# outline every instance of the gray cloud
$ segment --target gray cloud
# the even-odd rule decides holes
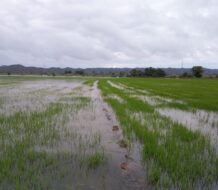
[[[194,65],[200,65],[211,68],[218,68],[218,11],[218,0],[182,0],[164,0],[160,1],[146,0],[88,0],[21,0],[17,1],[13,0],[1,0],[0,5],[0,64],[19,64],[39,66],[80,67],[145,67],[149,66],[160,67],[180,67],[182,59],[185,67],[190,67]]]

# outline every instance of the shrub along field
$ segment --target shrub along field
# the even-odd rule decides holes
[[[0,78],[0,189],[116,189],[218,189],[218,136],[218,80],[198,79],[167,79],[137,78],[91,78],[23,76],[5,76]],[[134,146],[139,144],[140,165],[145,176],[138,173],[134,170],[140,170],[140,166],[130,168],[136,159],[131,152]],[[137,181],[141,177],[145,178],[143,185],[141,180]],[[110,105],[116,115],[113,114],[108,105]]]

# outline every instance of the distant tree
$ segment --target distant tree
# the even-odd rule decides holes
[[[66,75],[72,74],[72,71],[70,70],[65,70],[64,73]]]
[[[193,77],[193,75],[186,72],[185,72],[179,77],[185,78],[189,78]]]
[[[132,69],[130,72],[130,76],[133,77],[139,77],[143,76],[143,75],[142,71],[136,69]]]
[[[192,72],[195,77],[200,78],[201,78],[204,71],[203,67],[199,66],[195,66],[193,67],[192,68]]]
[[[145,68],[144,72],[144,76],[149,77],[162,77],[166,76],[166,75],[165,71],[161,69],[157,69],[150,67],[149,68]]]
[[[144,72],[144,76],[148,77],[152,77],[154,75],[155,71],[155,69],[151,67],[147,68],[145,68]]]
[[[180,76],[183,77],[188,77],[188,74],[189,73],[185,72]]]
[[[96,76],[97,75],[95,71],[93,69],[92,74],[92,76]]]
[[[12,74],[9,72],[6,74],[9,76]]]
[[[56,74],[54,73],[52,73],[52,76],[56,76]]]
[[[75,74],[80,75],[84,75],[84,71],[82,70],[76,70]]]
[[[116,77],[118,75],[114,72],[112,72],[111,75],[112,77]]]
[[[119,72],[119,77],[124,77],[125,76],[125,72],[121,72],[123,71]]]
[[[130,76],[135,77],[137,76],[137,70],[136,69],[132,69],[130,72]]]
[[[161,69],[156,69],[155,75],[157,75],[154,77],[165,77],[166,75],[165,71]]]

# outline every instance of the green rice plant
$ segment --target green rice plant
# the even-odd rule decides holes
[[[86,160],[87,164],[87,167],[90,169],[96,169],[99,165],[103,163],[105,159],[104,153],[100,152],[95,152],[95,153],[88,156],[87,156]]]
[[[209,140],[198,132],[191,131],[182,125],[174,122],[169,119],[158,114],[152,106],[136,99],[131,97],[131,94],[119,89],[113,87],[108,84],[106,80],[101,80],[98,87],[102,90],[102,94],[106,97],[105,100],[111,105],[123,127],[124,134],[128,139],[132,139],[131,136],[135,136],[140,141],[143,146],[143,151],[142,155],[145,162],[146,170],[147,168],[148,179],[153,186],[158,189],[197,189],[199,185],[203,189],[209,189],[217,182],[218,174],[217,155],[214,148],[210,144]],[[127,103],[121,104],[114,99],[107,98],[108,94],[112,94],[111,93],[119,95]],[[135,113],[141,113],[141,118],[134,117]]]
[[[151,78],[122,78],[118,79],[109,79],[111,80],[123,84],[127,86],[135,89],[135,91],[140,90],[145,90],[149,91],[150,95],[157,95],[174,99],[175,100],[181,100],[185,102],[187,106],[192,108],[203,109],[213,111],[218,111],[218,99],[216,98],[218,95],[218,80],[214,79],[215,80],[207,79],[170,79],[166,78],[166,79],[161,78],[161,79],[155,78],[157,79]],[[181,105],[178,105],[178,109],[179,107]]]
[[[69,122],[69,117],[71,114],[75,114],[90,103],[90,98],[84,97],[79,97],[73,96],[65,102],[63,104],[62,101],[54,103],[50,103],[44,110],[30,112],[20,111],[8,116],[4,115],[0,115],[0,184],[0,189],[50,189],[52,185],[52,179],[59,179],[66,175],[69,167],[74,161],[79,163],[80,158],[77,162],[76,160],[76,156],[80,156],[80,152],[65,154],[61,152],[53,152],[63,137],[71,140],[72,136],[77,140],[77,135],[74,133],[71,134],[69,130],[66,130],[64,126]],[[97,134],[94,138],[94,142],[93,146],[97,145],[100,141],[100,138]],[[86,157],[86,155],[82,155],[81,156]]]
[[[94,78],[90,78],[86,80],[83,84],[87,85],[91,87],[95,84],[93,83],[97,80]]]
[[[49,130],[52,126],[52,117],[57,114],[61,111],[61,106],[57,104],[53,104],[47,109],[41,113],[35,112],[27,116],[25,113],[20,112],[8,117],[0,116],[1,134],[2,136],[0,144],[1,149],[0,168],[0,187],[5,187],[6,189],[11,186],[12,189],[16,187],[16,189],[27,189],[32,187],[32,185],[37,184],[37,175],[39,175],[56,160],[48,156],[44,153],[29,150],[36,144],[44,144],[46,140],[52,141],[58,138],[57,132],[55,129]],[[24,183],[27,179],[28,183]]]

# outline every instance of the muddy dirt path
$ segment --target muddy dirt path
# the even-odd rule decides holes
[[[142,165],[141,157],[140,153],[141,149],[140,145],[136,143],[131,145],[131,148],[124,147],[120,147],[117,142],[123,138],[121,126],[120,126],[112,109],[104,102],[99,89],[97,87],[97,80],[92,87],[84,87],[82,90],[82,94],[86,96],[91,98],[91,106],[90,110],[84,110],[80,111],[78,119],[73,126],[74,127],[80,128],[80,132],[84,134],[91,132],[97,133],[98,131],[101,136],[101,143],[103,147],[105,155],[107,160],[105,165],[101,169],[97,169],[92,173],[92,177],[82,183],[80,187],[82,189],[91,189],[126,190],[138,190],[147,189],[146,180],[145,171]],[[101,172],[101,177],[98,177]]]
[[[96,125],[99,129],[101,126],[103,143],[107,154],[111,156],[111,158],[109,161],[109,171],[108,176],[112,177],[111,182],[114,182],[114,178],[120,179],[117,184],[117,189],[145,189],[145,177],[144,170],[141,164],[140,146],[136,143],[132,145],[131,149],[126,148],[122,148],[116,143],[120,140],[123,139],[122,130],[120,126],[112,109],[103,100],[101,96],[100,92],[97,87],[97,82],[95,82],[93,89],[91,93],[92,100],[95,102],[97,111],[96,114],[98,114],[97,118],[101,124],[100,126]],[[99,120],[101,117],[101,121]]]

